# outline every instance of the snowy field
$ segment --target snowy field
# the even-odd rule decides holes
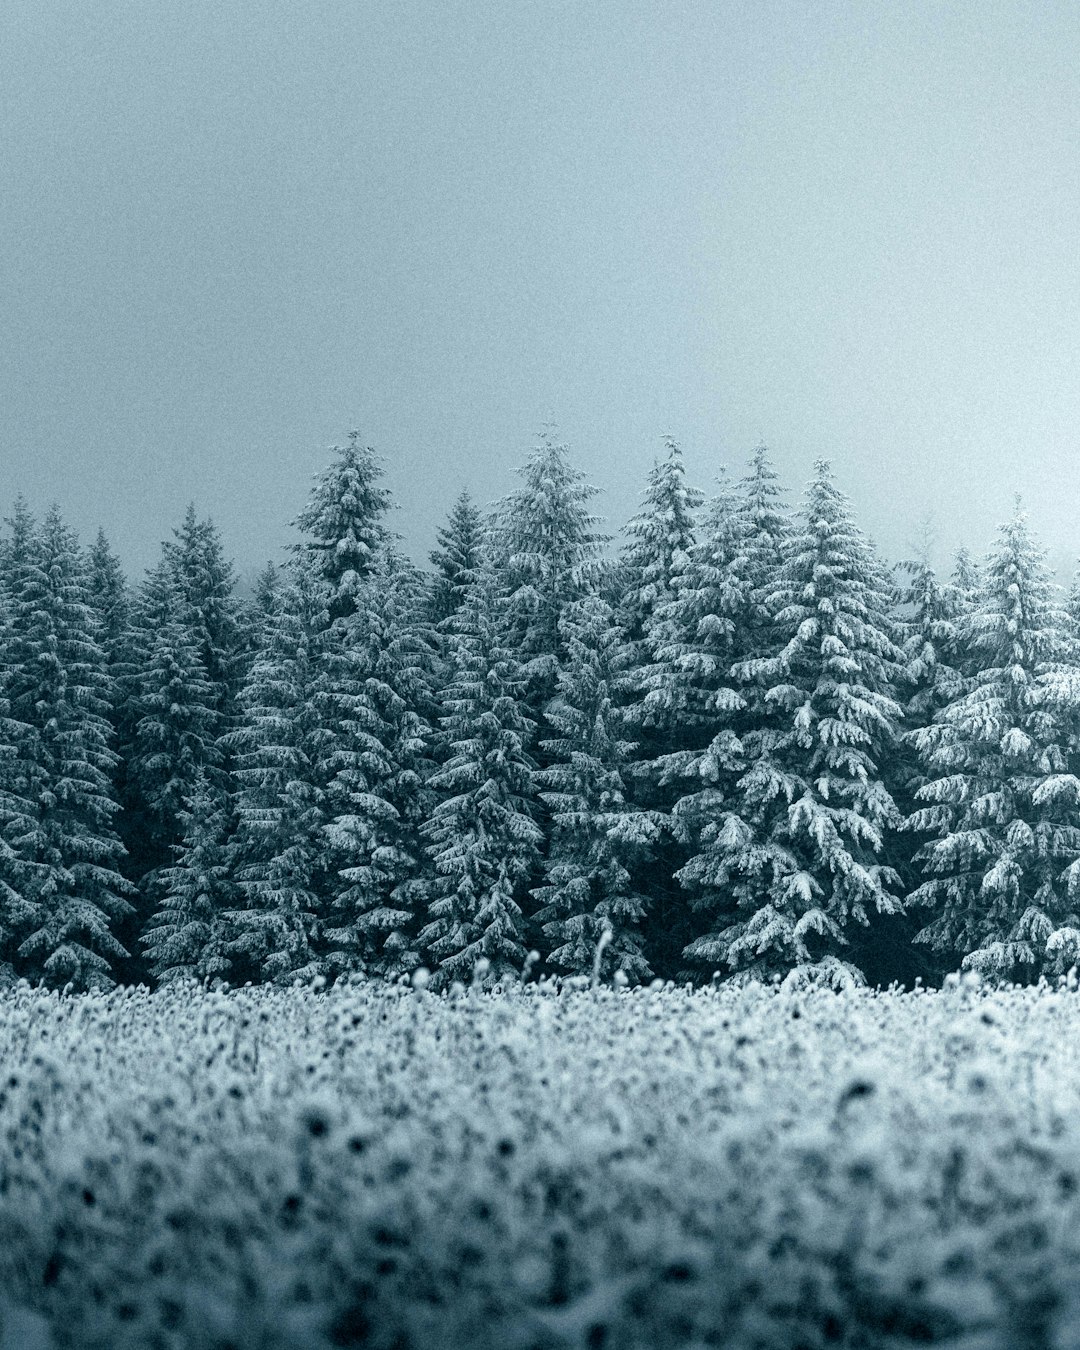
[[[72,998],[16,987],[0,1006],[0,1130],[0,1283],[4,1346],[175,1347],[522,1347],[778,1347],[940,1345],[1065,1350],[1080,1343],[1080,1002],[1068,989],[896,994],[662,989],[557,992],[541,984],[510,995],[438,996],[413,988],[364,984],[327,990],[135,991]]]

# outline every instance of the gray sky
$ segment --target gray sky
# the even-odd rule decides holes
[[[386,456],[402,529],[418,557],[463,483],[484,501],[507,490],[540,425],[553,416],[618,523],[630,513],[664,431],[681,439],[693,477],[707,487],[720,460],[741,462],[761,437],[794,487],[819,455],[831,456],[864,525],[891,555],[902,553],[920,515],[933,511],[942,553],[962,540],[982,550],[1018,490],[1057,562],[1080,553],[1080,239],[1080,7],[1073,3],[818,3],[532,0],[309,0],[299,3],[4,0],[0,13],[0,499],[57,500],[82,534],[103,523],[132,570],[148,564],[190,500],[216,518],[241,568],[275,552],[329,446],[355,424]]]

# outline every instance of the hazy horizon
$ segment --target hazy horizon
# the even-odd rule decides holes
[[[462,485],[483,502],[508,492],[540,426],[553,417],[579,464],[606,493],[598,506],[615,530],[631,515],[665,432],[681,441],[691,478],[707,490],[721,460],[737,471],[763,439],[796,501],[815,459],[829,456],[863,526],[889,558],[904,556],[923,516],[933,515],[942,558],[961,542],[982,553],[1019,492],[1056,566],[1069,572],[1080,547],[1072,482],[1080,422],[1080,257],[1077,253],[1080,9],[1056,2],[1032,10],[1007,3],[654,6],[632,0],[529,5],[316,3],[306,7],[183,3],[164,9],[115,0],[52,8],[10,0],[0,21],[0,294],[7,319],[0,341],[4,513],[20,490],[39,510],[55,499],[85,539],[103,525],[136,578],[192,501],[217,521],[241,572],[278,553],[328,448],[355,426],[384,456],[410,552],[421,559]]]

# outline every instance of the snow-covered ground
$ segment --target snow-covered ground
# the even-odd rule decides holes
[[[1080,1001],[1068,988],[984,993],[966,985],[932,993],[653,989],[557,991],[542,984],[509,994],[434,995],[418,988],[361,984],[347,987],[207,993],[188,987],[69,998],[18,987],[0,1003],[0,1306],[8,1305],[0,1345],[41,1344],[45,1318],[55,1346],[138,1347],[584,1347],[818,1347],[941,1343],[966,1349],[1080,1344]]]

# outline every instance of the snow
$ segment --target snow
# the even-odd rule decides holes
[[[278,1350],[362,1344],[451,1347],[724,1345],[732,1350],[835,1344],[880,1347],[929,1342],[992,1348],[1073,1345],[1080,1255],[1080,1010],[1074,985],[984,992],[970,976],[939,992],[873,993],[832,957],[783,987],[588,989],[541,982],[494,995],[458,987],[442,997],[414,981],[212,992],[189,985],[73,997],[15,986],[0,1005],[0,1128],[6,1141],[0,1204],[0,1347],[257,1346]]]

